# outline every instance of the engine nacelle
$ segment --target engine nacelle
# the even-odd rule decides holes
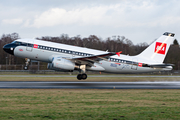
[[[69,60],[58,57],[59,58],[54,58],[52,62],[53,63],[48,63],[48,67],[47,65],[48,69],[55,70],[60,70],[69,71],[73,71],[75,67],[75,63],[74,63]]]

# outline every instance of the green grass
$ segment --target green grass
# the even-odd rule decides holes
[[[0,89],[0,119],[16,119],[20,120],[27,119],[35,120],[46,119],[66,119],[75,120],[73,119],[82,120],[95,119],[99,120],[103,119],[118,120],[122,119],[143,120],[147,119],[148,120],[156,119],[161,120],[169,120],[180,119],[180,95],[180,90],[114,90],[116,89],[108,90],[94,90],[80,89],[78,90],[70,89],[12,89]]]

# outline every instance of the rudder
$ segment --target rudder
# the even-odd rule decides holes
[[[147,48],[141,53],[138,55],[137,56],[148,60],[149,61],[153,61],[157,63],[163,63],[163,62],[168,51],[170,46],[174,39],[174,35],[176,34],[173,33],[165,32],[164,34],[155,41]]]

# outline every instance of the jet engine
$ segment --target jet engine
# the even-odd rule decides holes
[[[53,59],[52,63],[48,63],[48,67],[47,65],[48,69],[62,71],[73,71],[75,67],[75,63],[74,63],[69,60],[63,58],[57,57],[59,58],[53,58]]]

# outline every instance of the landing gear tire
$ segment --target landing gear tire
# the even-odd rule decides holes
[[[83,73],[84,74],[78,74],[77,77],[78,80],[82,80],[83,78],[83,80],[87,79],[87,74]]]
[[[82,76],[81,78],[82,74],[78,74],[77,77],[78,80],[81,80],[82,78]]]
[[[24,66],[24,70],[27,70],[28,68],[28,66]]]
[[[87,74],[83,73],[81,76],[83,80],[87,79]]]

